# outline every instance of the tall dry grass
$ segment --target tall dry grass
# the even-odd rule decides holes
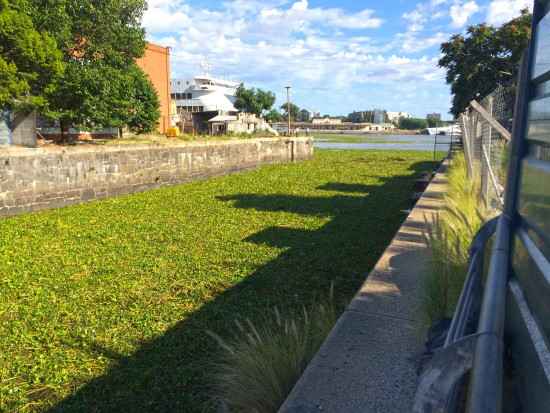
[[[468,249],[475,234],[482,225],[489,219],[491,214],[484,205],[480,197],[480,190],[479,167],[474,167],[474,176],[470,179],[467,174],[466,160],[463,154],[456,154],[447,175],[448,181],[445,196],[445,206],[441,212],[426,219],[428,229],[425,234],[425,238],[427,246],[427,270],[423,275],[418,301],[419,310],[426,323],[431,326],[438,318],[452,316],[455,308],[467,273]]]
[[[277,308],[260,323],[256,324],[248,320],[243,321],[235,320],[237,332],[231,339],[224,339],[209,330],[208,334],[216,340],[222,352],[216,368],[214,381],[217,393],[215,399],[219,411],[234,412],[267,413],[276,412],[282,404],[336,322],[343,306],[335,306],[331,289],[330,298],[327,302],[315,305],[309,310],[303,309],[301,314],[284,317]]]

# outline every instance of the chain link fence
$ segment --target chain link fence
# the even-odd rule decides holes
[[[468,110],[460,115],[463,148],[467,163],[469,177],[479,182],[480,195],[487,208],[499,211],[502,210],[506,177],[516,90],[515,80],[499,87],[480,102],[472,101]]]

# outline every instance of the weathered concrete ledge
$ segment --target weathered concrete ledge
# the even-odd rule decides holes
[[[444,166],[432,181],[391,242],[376,265],[339,320],[279,411],[283,413],[302,413],[323,412],[344,413],[375,412],[386,413],[411,411],[418,378],[419,358],[427,335],[414,304],[420,278],[424,269],[422,254],[425,249],[422,233],[426,228],[424,215],[429,216],[442,206],[441,196],[445,186],[446,175]]]
[[[0,217],[8,217],[22,213],[55,208],[108,197],[175,185],[183,183],[254,170],[265,164],[301,161],[313,158],[313,138],[258,138],[220,141],[206,141],[167,143],[144,143],[117,145],[98,145],[0,149]]]

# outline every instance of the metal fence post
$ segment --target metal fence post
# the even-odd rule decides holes
[[[463,143],[466,162],[468,176],[471,180],[473,178],[472,153],[470,146],[469,135],[466,119],[466,114],[460,114],[460,122],[462,133],[462,139]]]

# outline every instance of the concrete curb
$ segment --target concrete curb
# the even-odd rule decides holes
[[[415,296],[424,266],[422,255],[425,246],[422,234],[426,227],[425,218],[436,212],[442,206],[442,194],[445,188],[447,165],[444,165],[438,172],[387,248],[378,262],[339,320],[279,411],[281,413],[300,413],[323,412],[346,413],[369,412],[406,412],[411,410],[418,377],[418,356],[422,353],[427,334],[414,307]]]

